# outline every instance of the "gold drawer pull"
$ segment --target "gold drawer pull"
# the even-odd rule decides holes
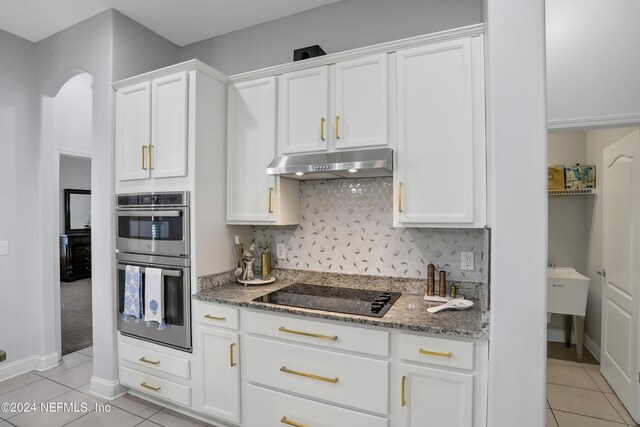
[[[321,117],[320,120],[320,137],[322,141],[325,141],[324,132],[325,123],[326,119],[323,117]]]
[[[281,372],[289,373],[292,374],[309,378],[332,383],[337,383],[339,379],[337,377],[333,378],[324,377],[316,375],[288,369],[284,366],[283,365],[280,369]]]
[[[406,382],[406,376],[403,376],[402,379],[401,401],[402,407],[406,406],[406,398],[405,394]]]
[[[402,195],[403,187],[403,183],[401,182],[399,182],[398,187],[398,209],[401,214],[403,211],[403,199]]]
[[[160,361],[153,361],[146,359],[144,356],[140,358],[139,361],[146,363],[152,364],[155,365],[159,365],[160,363]]]
[[[283,326],[281,326],[278,330],[281,332],[296,334],[306,336],[322,339],[329,340],[336,340],[339,338],[336,336],[330,336],[311,333],[300,331],[299,331],[288,329]]]
[[[419,350],[419,354],[434,356],[441,357],[451,358],[452,356],[452,352],[448,352],[448,353],[429,351],[421,348]]]
[[[288,420],[286,416],[283,416],[281,420],[280,421],[281,423],[289,425],[296,427],[307,427],[306,425],[302,424],[289,420]]]
[[[147,146],[145,145],[143,145],[142,148],[142,169],[144,170],[148,170],[148,169],[145,162]]]
[[[218,320],[221,321],[226,320],[226,317],[220,317],[207,314],[204,317],[208,319],[214,320]]]
[[[236,366],[236,364],[234,360],[234,348],[236,344],[235,343],[231,343],[230,346],[230,367],[232,367]]]
[[[149,157],[149,168],[150,170],[154,170],[153,163],[153,151],[154,145],[149,144],[148,155],[149,153],[148,159]]]
[[[336,115],[335,120],[335,137],[338,141],[340,139],[339,134],[339,124],[340,116]]]
[[[275,188],[271,187],[269,188],[268,201],[268,213],[273,213],[273,204],[272,200],[274,189]]]
[[[154,387],[147,384],[145,383],[147,382],[143,382],[139,385],[142,387],[155,391],[160,391],[161,389],[161,387]]]

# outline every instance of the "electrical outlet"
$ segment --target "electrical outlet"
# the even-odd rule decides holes
[[[474,270],[474,252],[461,252],[461,270],[471,271]]]
[[[284,243],[277,243],[276,249],[277,255],[277,259],[285,260],[286,258],[286,247]]]
[[[0,241],[0,255],[8,255],[9,253],[9,242],[7,241]]]

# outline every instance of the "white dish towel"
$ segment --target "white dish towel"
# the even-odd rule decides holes
[[[155,268],[145,268],[145,285],[144,298],[145,302],[144,311],[144,319],[147,323],[147,327],[151,327],[151,322],[158,322],[158,331],[167,328],[164,319],[164,308],[162,278],[162,270]]]

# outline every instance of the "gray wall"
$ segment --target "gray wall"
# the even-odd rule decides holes
[[[114,19],[113,26],[113,80],[116,81],[150,71],[168,66],[179,62],[180,58],[179,47],[128,17],[114,10],[113,15]]]
[[[584,118],[633,115],[636,122],[640,121],[640,53],[640,27],[637,22],[640,15],[640,3],[636,0],[619,0],[608,2],[600,0],[572,0],[550,1],[546,1],[547,65],[547,94],[548,118],[550,122]]]
[[[225,73],[231,75],[279,64],[291,62],[294,49],[319,44],[328,54],[336,52],[483,22],[482,0],[393,0],[344,0],[335,3],[182,47],[180,51],[180,61],[197,58]]]
[[[2,304],[0,311],[0,347],[7,352],[7,362],[0,364],[0,368],[9,363],[32,355],[38,350],[33,331],[39,330],[38,316],[33,314],[38,312],[37,287],[39,280],[37,255],[39,251],[38,232],[38,184],[37,153],[34,130],[34,89],[35,51],[33,43],[0,30],[0,130],[0,195],[3,207],[0,211],[0,240],[9,240],[9,256],[0,256],[0,300]]]

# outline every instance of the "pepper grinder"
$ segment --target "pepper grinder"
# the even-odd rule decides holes
[[[439,296],[441,297],[445,297],[446,299],[446,271],[442,270],[439,273]]]
[[[435,294],[435,268],[434,264],[430,263],[427,267],[427,290],[426,295],[429,296],[434,296]]]

